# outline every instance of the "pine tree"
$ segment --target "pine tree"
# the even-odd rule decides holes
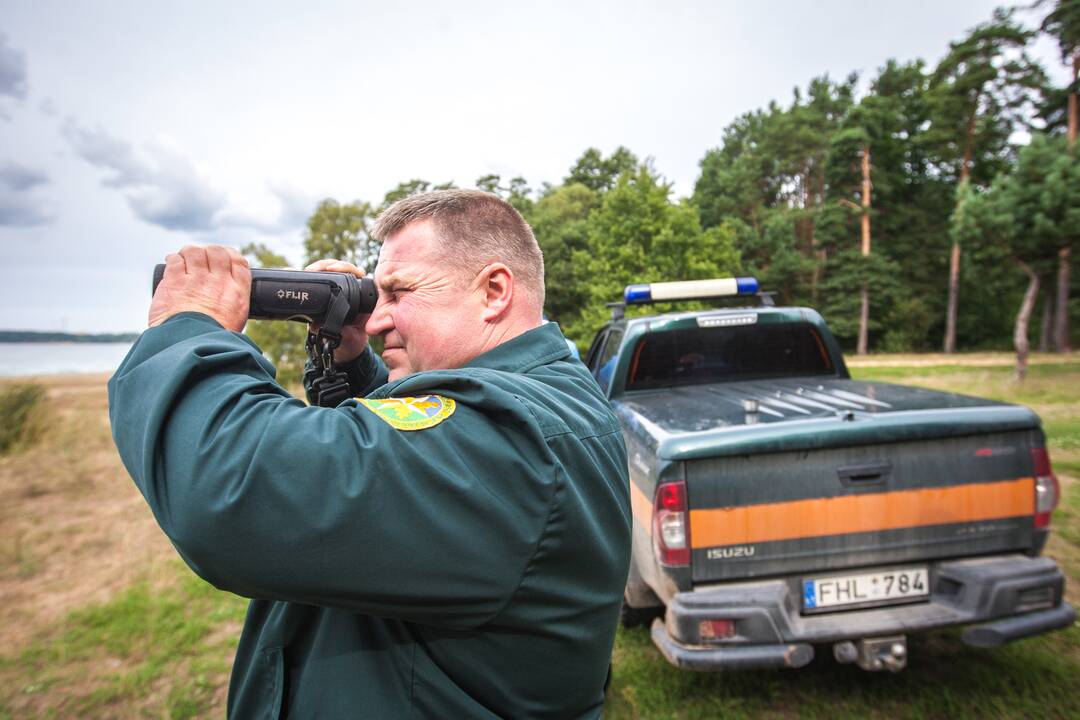
[[[959,194],[969,181],[984,186],[1002,169],[1010,135],[1018,127],[1023,126],[1046,82],[1045,75],[1040,66],[1029,58],[1025,49],[1033,34],[1015,22],[1009,10],[995,10],[993,20],[977,27],[963,40],[951,44],[950,51],[935,69],[930,86],[932,125],[926,140],[936,146],[939,171],[955,177]],[[950,253],[945,337],[943,347],[945,353],[955,352],[960,276],[961,246],[953,241]]]

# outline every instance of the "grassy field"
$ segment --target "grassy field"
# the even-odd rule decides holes
[[[216,591],[192,575],[179,561],[119,463],[109,437],[103,376],[46,377],[43,431],[33,443],[18,443],[0,459],[0,718],[186,718],[223,716],[229,666],[246,605],[241,599]],[[910,637],[910,667],[899,675],[867,673],[834,663],[826,647],[812,665],[800,671],[699,674],[674,670],[653,648],[644,629],[619,632],[614,653],[614,676],[606,710],[608,718],[824,717],[921,718],[1080,718],[1080,627],[1024,641],[990,652],[965,647],[954,630]],[[1055,514],[1049,552],[1069,574],[1069,599],[1080,603],[1080,484],[1072,479],[1080,475],[1080,356],[1037,358],[1023,387],[1012,383],[1006,354],[953,358],[917,356],[877,356],[853,364],[856,378],[914,384],[1028,404],[1045,419],[1055,469],[1062,479],[1065,498]]]

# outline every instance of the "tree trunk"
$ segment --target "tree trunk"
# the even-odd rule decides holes
[[[1071,247],[1066,247],[1059,250],[1058,257],[1059,262],[1058,267],[1056,301],[1055,314],[1053,330],[1053,344],[1055,352],[1071,352],[1071,346],[1069,334],[1068,311],[1069,294],[1071,278]]]
[[[1028,329],[1030,319],[1039,290],[1039,279],[1037,274],[1023,261],[1016,259],[1018,265],[1028,275],[1029,283],[1015,322],[1014,337],[1014,345],[1017,357],[1014,379],[1018,382],[1022,382],[1026,376],[1029,351]]]
[[[960,262],[960,245],[954,242],[952,246],[950,260],[948,295],[946,327],[943,351],[948,354],[954,353],[956,349],[956,333]]]
[[[974,140],[977,118],[978,98],[977,97],[967,124],[964,149],[960,174],[958,180],[958,185],[961,185],[969,180],[971,163],[973,158]]]
[[[814,204],[814,197],[813,178],[809,159],[804,165],[801,177],[802,187],[801,195],[802,215],[799,221],[800,231],[803,250],[807,258],[813,261],[810,280],[810,291],[811,303],[816,306],[818,301],[818,287],[820,283],[823,267],[820,255],[817,251],[814,235],[814,219],[810,213],[810,209]]]
[[[868,145],[863,148],[861,165],[863,178],[862,187],[861,246],[861,253],[863,257],[869,256],[871,249],[870,207],[871,201],[870,158],[870,149]],[[868,351],[869,295],[867,280],[864,278],[861,289],[861,304],[857,354],[865,355]]]
[[[1053,316],[1054,298],[1048,288],[1044,293],[1042,319],[1040,325],[1040,333],[1039,338],[1038,351],[1045,353],[1050,351],[1051,345],[1051,337],[1053,330]]]
[[[946,331],[943,350],[947,355],[956,351],[956,330],[958,306],[959,277],[960,269],[960,246],[954,242],[951,249],[950,262],[946,325]],[[977,96],[969,119],[966,132],[964,149],[958,187],[962,187],[969,180],[977,118],[978,98]]]

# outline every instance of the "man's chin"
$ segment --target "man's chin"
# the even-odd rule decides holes
[[[400,364],[401,356],[401,350],[394,348],[383,351],[382,357],[386,365],[389,372],[388,378],[388,382],[396,381],[412,374],[408,366]]]

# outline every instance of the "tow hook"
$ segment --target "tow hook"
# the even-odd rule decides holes
[[[906,667],[907,657],[906,636],[901,635],[886,637],[861,639],[857,641],[845,641],[834,644],[834,659],[843,664],[856,663],[862,670],[873,671],[887,670],[891,672],[898,672]]]

